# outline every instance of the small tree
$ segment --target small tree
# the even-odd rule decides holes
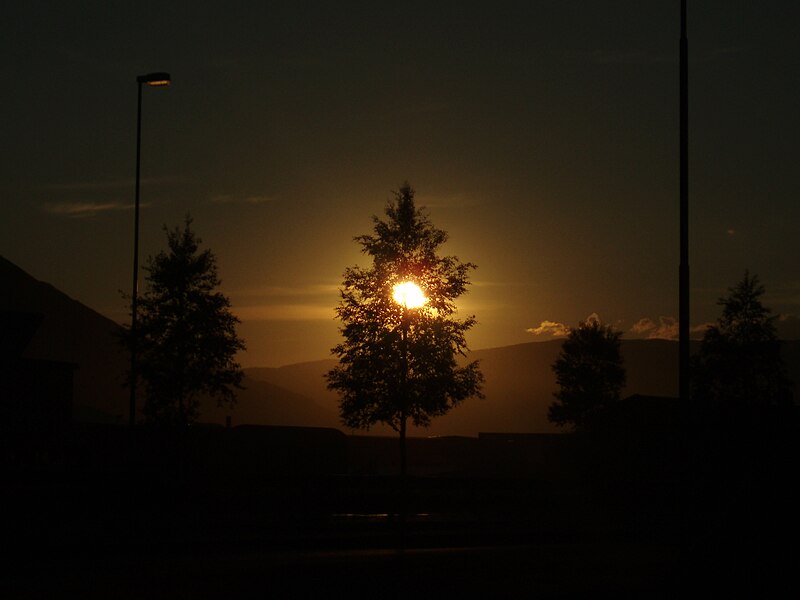
[[[570,424],[576,429],[583,429],[597,422],[619,398],[626,381],[626,375],[620,351],[620,333],[610,326],[602,325],[598,319],[588,319],[572,329],[563,343],[559,356],[552,366],[559,389],[554,395],[557,400],[550,405],[547,418],[559,426]]]
[[[765,291],[757,276],[752,276],[746,271],[742,280],[728,290],[728,294],[720,298],[716,304],[722,306],[722,313],[715,324],[706,330],[698,354],[694,357],[692,370],[693,396],[708,406],[735,408],[787,405],[791,403],[791,386],[780,351],[780,345],[774,323],[775,317],[770,315],[770,310],[762,305],[761,298]]]
[[[340,393],[340,413],[342,421],[347,427],[369,429],[373,424],[384,423],[399,433],[401,445],[401,471],[405,473],[405,438],[408,419],[416,426],[427,426],[432,418],[443,415],[468,397],[481,395],[482,376],[477,361],[458,367],[457,356],[467,353],[465,334],[476,322],[473,315],[458,321],[454,300],[464,293],[469,282],[468,273],[475,266],[451,256],[438,256],[437,251],[447,239],[447,234],[433,226],[424,211],[415,207],[413,190],[406,183],[385,208],[386,220],[374,217],[374,234],[354,238],[373,262],[370,268],[352,267],[345,270],[340,303],[336,310],[344,341],[331,350],[340,359],[339,365],[327,373],[328,387]],[[394,299],[395,285],[409,281],[419,286],[427,300],[417,308]]]
[[[236,334],[235,325],[240,322],[230,311],[230,300],[221,293],[213,291],[220,285],[214,256],[209,249],[199,251],[200,240],[190,228],[192,220],[187,215],[183,229],[166,230],[168,250],[149,258],[146,268],[148,289],[139,301],[137,336],[137,361],[139,374],[145,385],[146,399],[143,411],[148,422],[186,425],[198,417],[199,395],[215,397],[220,404],[235,404],[235,388],[241,389],[242,371],[235,359],[236,353],[246,347]],[[130,329],[127,333],[130,342]]]

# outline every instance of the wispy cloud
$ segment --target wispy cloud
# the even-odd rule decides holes
[[[517,284],[511,284],[504,282],[485,280],[476,280],[470,282],[470,285],[475,288],[482,288],[505,287],[509,287]]]
[[[335,317],[335,308],[338,297],[338,286],[334,284],[313,283],[296,286],[257,286],[235,289],[228,292],[232,301],[234,313],[243,321],[305,321],[330,320]]]
[[[335,312],[333,307],[329,305],[301,304],[278,304],[272,305],[258,305],[238,307],[234,305],[233,312],[243,321],[312,321],[323,320],[327,321],[335,319]]]
[[[645,316],[634,323],[627,333],[627,337],[642,339],[653,339],[676,340],[679,338],[679,324],[678,319],[672,316],[659,316],[657,321]],[[702,337],[706,330],[713,323],[701,323],[690,326],[690,337],[696,339]]]
[[[640,319],[633,324],[629,331],[635,337],[647,339],[661,339],[672,340],[677,339],[679,330],[677,320],[673,317],[660,316],[657,321],[646,317]]]
[[[639,320],[626,332],[626,337],[640,339],[656,339],[677,340],[679,336],[678,329],[678,320],[672,316],[665,317],[661,316],[657,321],[646,317]],[[775,321],[779,339],[787,340],[800,340],[800,317],[792,314],[780,314]],[[707,329],[716,324],[709,322],[690,325],[689,333],[691,339],[702,339]]]
[[[133,187],[136,182],[131,178],[123,179],[96,181],[60,182],[43,184],[36,186],[39,189],[57,191],[91,191],[106,190]],[[160,177],[140,178],[141,185],[161,184],[188,183],[188,179],[181,177],[170,176],[168,177]]]
[[[82,218],[91,217],[103,213],[118,211],[129,210],[133,208],[133,204],[118,201],[100,202],[92,202],[79,201],[73,202],[44,203],[43,207],[44,211],[50,214],[72,218]]]
[[[232,290],[228,293],[246,302],[253,299],[282,298],[318,296],[329,296],[334,295],[338,297],[338,293],[339,286],[333,283],[325,284],[320,284],[315,283],[306,285],[292,286],[257,286]]]
[[[710,322],[698,324],[690,327],[690,338],[698,339],[702,338],[708,328],[713,326],[714,324]]]

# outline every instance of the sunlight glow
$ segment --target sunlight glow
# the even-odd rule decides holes
[[[408,309],[418,308],[424,305],[428,300],[421,289],[413,282],[407,281],[396,284],[393,288],[393,299],[399,304]]]

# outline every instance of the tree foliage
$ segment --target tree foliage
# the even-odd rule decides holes
[[[559,390],[554,393],[556,401],[551,404],[548,411],[549,420],[560,426],[571,424],[575,429],[583,429],[596,423],[619,398],[626,381],[626,375],[620,351],[620,339],[621,333],[595,319],[584,321],[571,330],[564,342],[558,357],[552,366]]]
[[[235,359],[236,353],[245,347],[235,331],[239,320],[231,312],[229,298],[215,290],[221,283],[217,275],[216,259],[210,250],[199,250],[200,240],[191,229],[191,218],[187,216],[183,228],[165,229],[169,249],[149,258],[146,270],[147,289],[139,301],[137,332],[137,359],[139,374],[145,385],[146,399],[143,411],[148,422],[175,424],[191,424],[198,416],[200,395],[207,395],[217,399],[218,403],[233,405],[236,399],[235,388],[241,389],[242,371]]]
[[[413,190],[406,183],[387,204],[384,219],[373,217],[375,233],[354,238],[373,262],[370,268],[349,267],[345,271],[336,313],[342,324],[340,331],[344,340],[331,351],[339,357],[339,365],[326,374],[329,388],[340,393],[340,417],[347,427],[367,429],[382,422],[404,435],[407,418],[416,426],[428,426],[432,418],[443,415],[468,397],[481,395],[482,376],[477,361],[459,367],[457,357],[467,352],[465,333],[476,323],[474,315],[459,321],[454,300],[466,292],[473,264],[461,262],[454,256],[439,256],[437,252],[447,239],[447,233],[433,226],[424,210],[415,206]],[[393,285],[404,281],[413,281],[423,290],[429,301],[421,308],[407,310],[392,298]]]
[[[722,297],[716,303],[722,307],[722,312],[715,325],[709,326],[704,335],[699,352],[693,359],[692,372],[692,393],[696,399],[710,406],[734,408],[778,406],[791,403],[791,386],[780,351],[780,344],[770,309],[763,306],[761,299],[766,290],[757,277],[746,271],[743,278]]]

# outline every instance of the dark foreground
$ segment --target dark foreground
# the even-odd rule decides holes
[[[2,535],[8,597],[196,598],[259,597],[564,597],[681,597],[698,594],[795,595],[797,495],[792,489],[795,442],[791,437],[759,458],[750,452],[711,460],[696,468],[680,468],[697,452],[642,446],[639,440],[564,445],[564,440],[463,440],[418,441],[411,449],[412,473],[405,481],[390,473],[394,467],[381,454],[381,443],[313,433],[299,444],[286,431],[228,433],[219,432],[176,440],[170,437],[124,438],[117,432],[84,435],[59,464],[6,467]]]
[[[36,560],[24,576],[17,572],[14,597],[202,598],[257,597],[374,597],[378,598],[429,597],[501,597],[514,594],[553,597],[568,595],[639,595],[643,597],[677,597],[668,567],[675,560],[664,548],[621,544],[577,544],[544,544],[532,546],[501,546],[411,549],[403,551],[385,549],[285,552],[247,550],[229,551],[167,550],[141,557],[113,554],[68,556],[53,564]]]

